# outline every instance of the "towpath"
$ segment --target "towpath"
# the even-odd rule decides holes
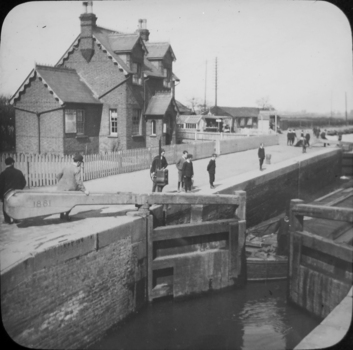
[[[10,225],[4,224],[1,210],[0,242],[1,272],[10,268],[18,262],[50,247],[105,230],[135,219],[125,215],[126,211],[136,210],[135,206],[104,206],[76,207],[71,211],[72,221],[68,222],[62,221],[55,215],[42,218],[29,219],[17,224]],[[221,187],[233,182],[235,183],[242,178],[249,178],[260,174],[257,153],[257,149],[242,152],[224,155],[217,158],[215,189],[210,189],[208,182],[208,174],[206,170],[209,159],[195,160],[194,164],[195,192],[202,193],[216,193]],[[149,169],[130,173],[117,175],[85,182],[85,185],[90,192],[126,192],[145,193],[151,191],[152,185],[149,175]],[[271,154],[271,164],[265,164],[263,172],[270,171],[285,162],[296,162],[302,159],[309,158],[314,155],[332,151],[336,146],[325,147],[321,144],[313,145],[304,155],[301,148],[286,145],[286,135],[279,135],[279,145],[266,147],[266,153]],[[164,188],[163,192],[177,192],[177,169],[173,163],[169,167],[169,184]],[[35,191],[55,191],[55,187],[36,188]]]

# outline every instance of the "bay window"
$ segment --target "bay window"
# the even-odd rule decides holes
[[[84,135],[85,133],[85,111],[81,109],[65,109],[64,113],[65,115],[65,133],[74,133],[78,135]]]

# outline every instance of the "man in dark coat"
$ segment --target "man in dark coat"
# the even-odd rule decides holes
[[[6,168],[0,175],[0,193],[1,201],[5,202],[4,201],[4,197],[7,192],[11,190],[17,190],[15,189],[22,190],[26,185],[26,181],[24,176],[22,172],[14,167],[15,160],[11,157],[5,159]],[[3,208],[4,222],[10,224],[14,221],[10,218],[7,214],[4,209],[4,203]]]
[[[287,145],[291,145],[291,131],[292,130],[288,129],[287,134]]]
[[[178,170],[178,180],[177,191],[180,192],[180,184],[183,189],[184,185],[184,184],[182,176],[182,171],[183,165],[186,160],[188,153],[186,150],[184,150],[182,155],[178,161],[177,160],[176,166]]]
[[[308,147],[310,147],[310,137],[311,137],[309,132],[307,132],[305,136],[306,142]]]
[[[261,143],[259,148],[258,151],[258,155],[260,166],[260,170],[263,170],[262,167],[264,161],[265,155],[265,150],[263,146],[263,143]]]
[[[162,192],[164,186],[158,185],[157,184],[156,180],[155,182],[156,177],[155,174],[157,170],[159,170],[166,169],[168,165],[166,158],[164,157],[165,151],[164,149],[161,149],[161,156],[158,155],[153,159],[152,164],[150,170],[150,175],[152,179],[153,183],[152,192],[155,192],[157,188],[157,192]]]
[[[191,161],[192,155],[190,154],[188,154],[186,160],[183,165],[182,172],[182,176],[184,180],[185,188],[185,190],[186,194],[188,190],[191,191],[192,180],[194,173],[193,169],[193,165]]]
[[[210,188],[213,189],[215,188],[213,184],[215,180],[215,176],[216,162],[215,163],[216,158],[216,154],[213,154],[211,159],[207,167],[207,171],[209,172],[209,176]]]
[[[326,135],[326,129],[322,132],[321,131],[320,137],[321,135],[321,139],[327,140]],[[326,143],[324,143],[324,147],[326,147]],[[328,143],[327,143],[328,145],[330,144]]]

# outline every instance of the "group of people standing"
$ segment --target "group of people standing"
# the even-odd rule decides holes
[[[309,132],[305,132],[304,130],[301,131],[299,139],[298,137],[295,130],[293,129],[289,129],[287,133],[287,145],[298,147],[302,147],[303,149],[303,153],[305,153],[307,147],[310,147],[310,140],[311,136]]]
[[[190,192],[192,191],[192,186],[193,182],[194,172],[192,160],[192,154],[189,154],[188,151],[184,150],[181,156],[176,163],[176,167],[178,172],[178,177],[177,192],[180,193],[181,191]],[[152,188],[152,192],[156,191],[161,192],[164,186],[159,184],[159,186],[155,180],[156,176],[156,170],[164,170],[168,167],[168,163],[165,157],[165,151],[163,148],[161,151],[161,156],[157,155],[153,160],[152,164],[150,168],[150,175],[152,179],[153,183]],[[215,188],[214,183],[215,179],[216,165],[216,154],[213,154],[207,166],[207,170],[209,174],[209,181],[211,189]]]

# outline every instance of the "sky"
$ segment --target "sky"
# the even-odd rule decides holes
[[[137,28],[139,18],[147,19],[147,27],[150,32],[150,42],[169,41],[177,58],[172,69],[180,81],[176,89],[176,99],[188,106],[193,98],[202,104],[206,98],[207,105],[215,105],[215,61],[217,57],[217,105],[233,107],[256,107],[259,99],[266,98],[278,111],[299,111],[328,113],[332,110],[344,113],[346,95],[348,113],[353,107],[352,40],[351,28],[345,14],[332,3],[321,1],[251,0],[134,0],[130,1],[93,1],[93,11],[98,18],[97,25],[127,33],[133,33]],[[0,53],[0,95],[12,96],[24,81],[36,63],[40,64],[55,65],[80,32],[80,15],[82,11],[82,1],[43,1],[22,3],[9,11],[2,25]]]

